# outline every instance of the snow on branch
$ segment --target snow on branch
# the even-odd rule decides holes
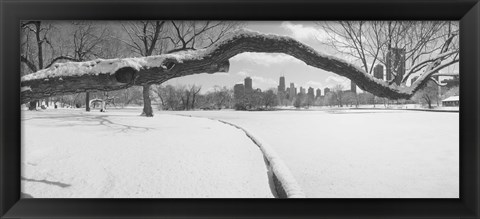
[[[405,75],[402,81],[402,82],[406,82],[406,81],[412,74],[417,72],[426,67],[433,62],[435,62],[439,60],[444,60],[451,56],[459,53],[459,51],[458,49],[456,50],[449,51],[439,54],[433,58],[426,60],[412,67],[409,72]]]
[[[184,51],[168,54],[134,58],[112,59],[100,59],[83,62],[56,63],[50,67],[22,77],[21,86],[30,89],[21,89],[21,103],[51,96],[76,93],[88,91],[106,91],[122,89],[132,86],[140,86],[150,84],[160,84],[170,79],[187,75],[205,73],[228,72],[229,68],[229,59],[238,54],[246,52],[277,53],[283,53],[294,57],[313,67],[329,71],[348,78],[353,81],[362,89],[380,97],[386,97],[392,99],[408,99],[418,90],[410,87],[401,87],[375,78],[360,68],[342,59],[324,54],[290,37],[259,33],[246,30],[242,30],[234,33],[230,36],[206,49]],[[413,88],[418,88],[425,84],[421,80],[421,76]],[[433,68],[437,70],[443,65]],[[424,76],[432,72],[428,71]]]

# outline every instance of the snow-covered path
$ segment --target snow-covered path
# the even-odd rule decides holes
[[[451,113],[392,110],[332,110],[330,111],[279,111],[261,112],[215,111],[163,112],[167,113],[183,114],[224,120],[246,128],[269,143],[284,161],[308,197],[318,198],[459,198],[459,113]]]
[[[261,151],[242,131],[231,126],[205,118],[193,118],[162,114],[158,114],[151,118],[139,117],[139,109],[129,110],[112,110],[106,113],[94,112],[85,112],[78,110],[51,109],[37,112],[22,111],[22,192],[27,196],[38,198],[156,198],[229,197],[237,198],[246,197],[257,198],[273,197],[271,184],[267,175],[267,168]]]

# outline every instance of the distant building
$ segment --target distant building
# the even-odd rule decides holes
[[[307,94],[311,99],[314,99],[315,97],[314,90],[311,86],[310,88],[309,86]]]
[[[245,91],[251,91],[253,90],[252,83],[252,79],[250,77],[246,77],[244,80],[244,85],[245,83],[244,88],[245,86]]]
[[[459,106],[459,96],[452,96],[447,98],[443,100],[442,101],[442,106]]]
[[[321,89],[317,88],[316,91],[316,98],[320,98],[321,96]]]
[[[305,88],[301,87],[300,88],[300,93],[302,94],[306,94],[306,92]]]
[[[378,79],[384,80],[384,72],[383,65],[377,64],[374,68],[374,77]]]
[[[404,74],[405,74],[405,49],[399,48],[392,48],[388,51],[386,59],[386,80],[389,81],[391,80],[393,76],[393,72],[395,72],[397,76],[394,80],[397,85],[400,85],[401,82]]]
[[[296,89],[294,85],[294,83],[290,83],[289,94],[290,99],[293,99],[296,95]]]
[[[279,94],[281,92],[285,92],[285,87],[286,89],[285,82],[285,78],[283,75],[281,78],[280,76],[278,90]]]
[[[356,86],[355,82],[351,81],[351,87],[350,91],[354,93],[356,93]]]
[[[234,86],[234,99],[240,99],[244,94],[244,85],[242,84],[237,84],[235,85]]]
[[[327,93],[331,92],[330,91],[330,89],[329,88],[325,88],[324,91],[324,96],[328,94]]]

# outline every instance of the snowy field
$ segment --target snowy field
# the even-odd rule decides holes
[[[173,113],[220,119],[248,129],[270,144],[284,161],[308,198],[459,198],[459,114],[450,112],[433,112],[398,110],[350,110],[343,110],[309,111],[280,111],[258,112],[218,111],[160,112],[164,115]]]
[[[33,112],[22,110],[22,192],[24,197],[45,198],[193,198],[197,197],[266,198],[274,197],[274,190],[263,155],[257,146],[240,130],[228,125],[213,120],[202,118],[191,118],[157,113],[153,118],[139,117],[141,109],[111,110],[105,113],[68,109],[52,109]]]

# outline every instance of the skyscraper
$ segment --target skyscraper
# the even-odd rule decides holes
[[[374,76],[375,78],[383,80],[384,78],[384,74],[383,65],[377,64],[374,68]]]
[[[329,88],[325,88],[324,91],[324,95],[328,95],[326,94],[330,92],[330,89]]]
[[[253,90],[252,83],[252,79],[250,77],[246,77],[244,80],[245,91],[248,92],[246,91],[251,91]]]
[[[355,82],[351,81],[351,87],[350,91],[354,93],[356,93],[356,86]]]
[[[309,97],[309,98],[314,99],[315,97],[314,90],[311,86],[310,88],[309,86],[307,94]]]
[[[320,98],[321,96],[321,89],[317,88],[316,91],[316,98]]]
[[[404,74],[405,74],[405,49],[399,48],[392,48],[388,51],[386,59],[386,80],[388,81],[392,80],[393,73],[397,74],[396,75],[394,79],[395,83],[399,86],[401,82]]]
[[[279,94],[281,92],[285,92],[285,87],[286,89],[285,82],[285,77],[284,76],[280,77],[278,89]]]
[[[306,94],[305,88],[301,87],[300,88],[300,93],[302,94]]]
[[[296,89],[294,85],[294,83],[290,83],[290,87],[289,91],[290,93],[289,92],[290,96],[289,94],[290,99],[293,99],[296,95]]]

